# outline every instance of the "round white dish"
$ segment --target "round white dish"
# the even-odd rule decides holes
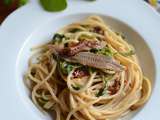
[[[1,78],[0,91],[1,96],[0,105],[0,119],[11,120],[9,119],[20,120],[50,120],[50,117],[41,113],[34,105],[28,96],[28,92],[23,83],[23,75],[27,66],[27,62],[28,58],[32,53],[28,50],[32,47],[38,44],[46,41],[52,37],[53,33],[61,27],[69,23],[80,20],[85,17],[89,15],[97,14],[103,16],[107,22],[112,27],[116,30],[120,31],[125,32],[129,40],[136,48],[140,57],[141,64],[146,75],[153,79],[154,86],[151,98],[145,106],[133,117],[133,120],[145,120],[158,119],[160,108],[160,97],[159,95],[160,89],[158,85],[160,84],[160,57],[158,52],[159,48],[159,41],[160,21],[160,16],[150,7],[144,3],[140,0],[123,0],[123,3],[119,1],[115,0],[98,0],[95,2],[88,2],[77,0],[70,0],[68,8],[65,11],[56,13],[50,13],[46,12],[34,1],[23,7],[19,9],[9,16],[2,25],[0,31],[0,51],[1,57],[0,64],[1,68],[0,73]],[[146,43],[148,47],[143,45]]]

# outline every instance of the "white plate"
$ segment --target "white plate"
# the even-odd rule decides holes
[[[8,17],[2,25],[0,31],[0,53],[1,57],[0,62],[0,74],[1,78],[0,87],[0,119],[3,120],[50,120],[50,117],[41,113],[34,105],[28,96],[28,92],[23,83],[23,75],[26,69],[28,57],[31,55],[30,48],[39,43],[44,42],[48,40],[52,37],[53,33],[61,27],[69,23],[80,20],[92,14],[97,14],[102,16],[105,20],[111,26],[116,30],[124,32],[131,43],[135,46],[139,56],[144,73],[150,78],[153,79],[153,86],[154,86],[151,98],[149,101],[140,111],[133,114],[130,116],[134,115],[133,120],[157,120],[159,116],[160,106],[160,86],[160,60],[159,49],[160,21],[160,16],[150,7],[140,0],[123,0],[123,2],[119,0],[98,0],[95,2],[86,2],[82,0],[70,0],[68,8],[65,11],[56,13],[50,13],[46,12],[34,1],[24,7],[20,8]]]

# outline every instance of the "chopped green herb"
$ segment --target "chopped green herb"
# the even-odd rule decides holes
[[[76,28],[69,30],[69,32],[74,33],[81,31],[80,29]]]
[[[54,44],[56,42],[61,43],[62,41],[65,37],[63,34],[56,33],[53,37],[52,39]]]
[[[68,74],[72,71],[73,67],[73,65],[67,65],[66,70],[67,70],[67,74]]]
[[[113,75],[109,75],[109,76],[105,78],[105,81],[111,80],[113,77]]]
[[[120,35],[120,33],[118,32],[114,32],[117,34],[115,35]]]
[[[37,71],[32,70],[31,73],[32,76],[35,76],[36,72]]]
[[[121,35],[122,39],[126,39],[127,38],[123,35]]]
[[[80,25],[81,27],[88,28],[91,26],[89,25],[84,24]]]
[[[104,92],[104,88],[101,88],[96,95],[96,97],[99,97],[104,95],[105,93]]]
[[[119,32],[115,32],[117,35],[122,37],[122,39],[126,39],[125,35],[124,34]]]
[[[74,85],[73,84],[71,85],[73,89],[78,90],[79,90],[83,87],[82,86],[78,84]]]
[[[110,81],[113,77],[113,75],[111,75],[107,77],[103,77],[103,82],[104,86],[100,89],[96,95],[96,97],[99,97],[104,95],[105,93],[106,95],[107,83],[109,79]]]
[[[93,39],[95,36],[88,34],[82,34],[80,37],[80,39],[84,39],[88,38],[89,39]]]
[[[67,6],[67,1],[65,0],[40,0],[40,2],[43,8],[47,11],[53,12],[60,11],[64,10]]]
[[[98,51],[98,49],[96,48],[92,48],[90,51],[90,52],[95,53],[99,52]]]
[[[69,74],[73,69],[73,65],[65,61],[64,62],[60,62],[60,67],[64,75],[65,74]]]
[[[96,97],[98,97],[103,96],[106,92],[107,84],[107,80],[104,81],[104,86],[100,89],[96,95]]]
[[[113,53],[110,48],[106,47],[102,49],[97,53],[99,53],[107,56],[111,56],[112,58],[113,54]]]
[[[41,98],[38,98],[38,100],[41,104],[45,104],[47,101]]]
[[[90,74],[94,73],[96,70],[96,68],[91,67],[87,67]]]
[[[135,51],[133,50],[131,50],[127,52],[120,52],[121,55],[125,56],[125,57],[134,55],[135,53]]]
[[[94,48],[90,50],[90,52],[104,55],[112,57],[114,54],[111,50],[110,48],[106,47],[105,48],[99,49]]]

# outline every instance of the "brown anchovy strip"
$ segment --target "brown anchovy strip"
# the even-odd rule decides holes
[[[60,53],[61,55],[66,56],[73,56],[79,52],[83,51],[87,51],[93,48],[99,48],[99,49],[104,47],[105,45],[106,47],[106,42],[102,42],[90,41],[84,41],[86,40],[82,41],[76,45],[72,47],[66,48],[63,49]]]
[[[74,56],[70,57],[69,57],[66,59],[64,59],[70,62],[79,63],[83,65],[85,65],[96,68],[101,69],[106,69],[113,70],[117,72],[119,72],[123,70],[124,70],[124,68],[112,58],[108,56],[96,54],[88,52],[80,52]]]
[[[88,44],[88,41],[82,41],[84,42],[80,43],[74,47],[70,48],[69,47],[69,51],[65,53],[61,51],[65,50],[64,49],[58,50],[57,47],[53,46],[50,48],[53,50],[53,54],[60,57],[60,58],[64,59],[69,62],[78,63],[92,67],[100,69],[104,71],[105,70],[114,70],[115,72],[119,72],[125,69],[111,57],[103,55],[91,53],[89,52],[83,52],[81,51],[96,47],[103,47],[101,46],[96,43],[90,42]]]

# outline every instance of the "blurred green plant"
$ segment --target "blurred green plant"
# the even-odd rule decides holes
[[[18,0],[18,5],[19,7],[24,5],[29,1],[27,0]],[[3,0],[4,4],[7,5],[11,5],[15,0]]]
[[[19,0],[19,6],[21,6],[25,5],[28,1],[29,0]]]
[[[5,5],[9,5],[12,4],[13,0],[3,0],[3,2]]]
[[[67,1],[65,0],[40,0],[41,5],[42,5],[45,10],[53,12],[52,11],[54,12],[59,11],[60,11],[64,10],[67,6]]]
[[[46,11],[53,12],[61,11],[67,8],[67,0],[39,0],[42,6]],[[18,5],[21,6],[25,5],[29,0],[18,0]],[[9,5],[13,3],[13,1],[16,1],[14,0],[3,0],[5,5]],[[96,1],[94,0],[85,0],[88,1]]]

